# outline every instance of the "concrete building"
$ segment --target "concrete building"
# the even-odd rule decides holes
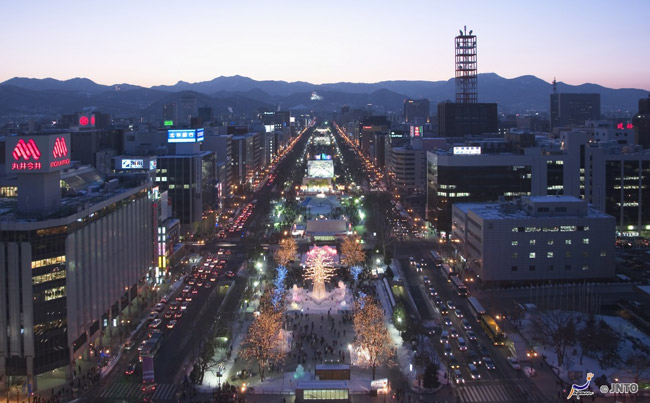
[[[632,122],[635,130],[635,144],[641,145],[645,149],[650,148],[650,94],[648,97],[639,99],[639,103],[638,112],[635,116]]]
[[[498,128],[497,107],[497,103],[459,103],[443,102],[438,104],[437,108],[438,112],[438,129],[440,137],[462,137],[466,135],[489,133],[496,133]]]
[[[550,95],[550,126],[552,130],[558,127],[569,126],[582,126],[588,120],[599,120],[601,112],[600,94],[596,93],[554,93]]]
[[[430,106],[430,101],[425,98],[417,100],[409,99],[405,99],[403,109],[404,119],[406,123],[419,124],[423,124],[429,122]]]
[[[390,187],[402,193],[424,193],[426,190],[426,174],[427,170],[426,155],[426,151],[418,144],[410,144],[399,147],[391,147],[389,156],[388,171]]]
[[[555,194],[563,194],[563,184],[570,173],[564,170],[565,154],[547,154],[537,147],[526,149],[524,154],[480,154],[480,147],[455,147],[448,151],[427,152],[427,199],[426,218],[437,230],[449,233],[450,229],[452,204],[463,202],[482,202],[497,201],[501,196],[507,200],[523,196]]]
[[[38,391],[41,378],[57,370],[65,374],[61,382],[71,381],[73,364],[79,356],[86,358],[102,349],[102,335],[117,324],[132,300],[142,291],[141,284],[153,277],[155,214],[152,204],[152,184],[148,175],[129,175],[113,179],[100,186],[79,186],[88,190],[69,196],[61,195],[61,171],[70,166],[69,133],[14,137],[8,140],[7,160],[25,160],[9,168],[18,176],[18,198],[0,198],[0,296],[0,368],[0,378],[21,378]]]
[[[222,191],[225,196],[231,195],[233,190],[232,188],[233,184],[233,160],[232,135],[206,135],[205,139],[202,146],[202,151],[210,151],[215,153],[215,160],[218,166],[223,165],[223,173],[220,173],[220,177],[219,181],[222,185]]]
[[[615,274],[614,256],[615,250],[615,219],[590,207],[587,202],[570,196],[542,196],[525,198],[512,202],[477,204],[461,203],[453,205],[452,238],[458,241],[457,248],[470,269],[482,283],[528,281],[611,279]]]

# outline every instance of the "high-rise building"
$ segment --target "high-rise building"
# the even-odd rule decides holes
[[[401,192],[410,194],[413,193],[424,193],[426,188],[426,152],[422,147],[417,144],[410,144],[400,147],[391,147],[387,164],[390,187]]]
[[[558,127],[569,126],[582,126],[588,120],[599,120],[601,113],[600,94],[596,93],[552,93],[550,96],[550,122],[551,130]]]
[[[487,133],[496,133],[498,129],[497,107],[497,103],[459,103],[443,102],[438,104],[437,108],[438,112],[438,128],[440,137],[462,137],[466,135],[482,134]]]
[[[163,121],[167,122],[171,122],[172,126],[173,125],[177,124],[178,118],[177,107],[176,103],[172,102],[173,103],[168,103],[163,105],[162,109],[162,113]]]
[[[635,143],[642,146],[645,149],[650,148],[650,94],[648,97],[639,99],[639,109],[632,122],[634,127],[635,135]]]
[[[427,123],[429,121],[430,107],[430,103],[428,99],[424,98],[419,100],[407,99],[404,101],[404,105],[403,109],[404,117],[406,123],[421,124]]]

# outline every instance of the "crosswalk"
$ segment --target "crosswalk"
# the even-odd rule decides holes
[[[536,390],[528,390],[524,391],[513,383],[498,384],[492,383],[472,383],[474,384],[462,385],[457,388],[459,399],[463,402],[541,402],[548,400]]]
[[[144,396],[140,383],[135,383],[119,382],[111,385],[100,394],[100,398],[105,399],[123,399],[140,401]],[[179,387],[177,385],[169,384],[158,384],[152,398],[153,402],[175,401],[177,392]]]

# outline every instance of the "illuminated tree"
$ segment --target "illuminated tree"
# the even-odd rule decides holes
[[[294,260],[297,253],[297,245],[293,237],[289,237],[281,240],[280,245],[275,254],[275,259],[279,266],[286,266],[290,261]]]
[[[335,270],[333,263],[333,255],[336,255],[336,250],[328,246],[321,247],[313,247],[307,254],[306,267],[304,271],[304,278],[313,281],[313,298],[318,299],[322,299],[326,297],[325,286],[325,282],[332,278],[334,276]]]
[[[365,253],[362,248],[359,237],[355,236],[347,236],[341,244],[342,263],[350,267],[355,266],[361,264],[365,261]]]
[[[374,381],[376,367],[385,365],[390,366],[394,365],[393,360],[394,353],[393,344],[387,328],[385,324],[383,311],[375,299],[369,296],[364,296],[355,302],[355,306],[353,316],[353,320],[356,337],[355,345],[358,357],[358,365],[372,368],[372,376]]]
[[[271,298],[272,303],[274,307],[279,308],[282,301],[286,292],[286,287],[285,282],[287,274],[287,268],[281,265],[276,268],[277,274],[275,279],[273,282],[273,294]]]
[[[246,337],[243,344],[242,357],[249,360],[257,360],[261,380],[264,381],[265,369],[271,365],[282,361],[285,354],[284,344],[284,339],[282,335],[282,318],[283,314],[282,310],[273,309],[272,305],[266,304],[259,305],[261,309],[249,327]]]

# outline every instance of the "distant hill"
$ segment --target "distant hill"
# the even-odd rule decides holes
[[[221,76],[209,81],[191,83],[180,81],[174,85],[146,88],[129,84],[101,85],[86,78],[76,78],[63,81],[50,78],[43,79],[13,78],[0,84],[0,116],[38,115],[55,116],[59,114],[94,108],[120,116],[160,116],[163,104],[177,100],[184,95],[196,96],[198,106],[211,106],[217,114],[244,113],[250,114],[263,109],[283,109],[333,112],[345,104],[356,107],[372,104],[387,111],[400,112],[405,98],[430,98],[433,113],[438,102],[455,99],[455,85],[453,79],[442,81],[384,81],[376,83],[351,83],[345,82],[321,84],[313,84],[305,82],[259,81],[240,76]],[[508,79],[493,73],[485,73],[478,76],[479,102],[497,102],[501,112],[548,111],[552,84],[530,75]],[[613,89],[594,84],[570,85],[559,82],[557,86],[559,92],[593,92],[601,94],[601,106],[604,113],[619,111],[637,112],[638,99],[648,96],[649,91],[638,89]],[[313,101],[311,94],[315,91],[321,99]]]

